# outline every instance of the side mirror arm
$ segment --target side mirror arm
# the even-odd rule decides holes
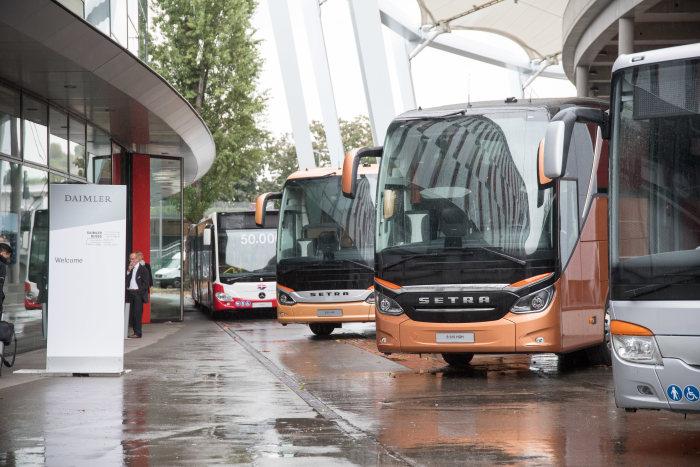
[[[354,199],[355,197],[357,182],[357,176],[359,165],[362,159],[370,157],[381,158],[383,153],[383,149],[382,145],[377,147],[365,148],[348,152],[345,156],[343,164],[342,185],[342,189],[343,195],[347,198]]]
[[[255,207],[255,222],[257,227],[260,228],[264,227],[266,215],[266,210],[268,202],[274,200],[282,198],[282,192],[269,192],[260,195],[256,198]]]

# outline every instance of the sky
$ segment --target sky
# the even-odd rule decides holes
[[[503,68],[460,57],[428,47],[412,60],[411,67],[417,106],[428,107],[471,101],[490,100],[499,100],[510,96],[513,73]],[[332,83],[339,117],[345,119],[368,114],[360,69],[347,0],[325,0],[320,8]],[[267,0],[259,0],[259,5],[252,22],[256,32],[256,38],[261,41],[260,50],[264,63],[259,82],[259,90],[267,94],[268,100],[266,117],[262,123],[274,134],[291,133],[291,128],[269,13]],[[289,6],[308,116],[309,120],[321,120],[321,114],[303,21],[298,1],[290,0]],[[546,78],[538,78],[525,92],[525,98],[568,96],[575,96],[575,88],[569,81]],[[526,57],[526,53],[516,44],[506,38],[487,33],[462,31],[457,34],[482,40],[486,39],[495,45],[516,51]],[[406,7],[419,25],[419,10],[414,0],[404,0]],[[395,102],[400,102],[396,80],[390,65],[390,76],[393,85]],[[393,31],[383,27],[385,45],[389,43]],[[391,50],[387,48],[388,62],[392,62]]]

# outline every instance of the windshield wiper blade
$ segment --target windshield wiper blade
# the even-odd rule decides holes
[[[511,261],[522,266],[526,266],[527,262],[521,259],[512,256],[505,253],[482,246],[478,246],[477,248],[491,253]]]
[[[362,263],[355,261],[347,259],[336,259],[335,261],[341,262],[345,262],[350,263],[368,270],[374,272],[374,267],[372,267],[364,263]]]
[[[689,276],[685,274],[682,279],[676,280],[671,282],[660,284],[653,284],[647,285],[631,290],[625,292],[626,298],[631,299],[667,288],[673,285],[678,285],[689,281],[693,279],[694,275]]]
[[[402,258],[388,265],[384,266],[385,269],[390,269],[398,265],[417,258],[429,256],[427,257],[433,257],[440,256],[440,253],[416,253]]]

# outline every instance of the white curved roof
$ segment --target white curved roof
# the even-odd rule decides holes
[[[526,51],[531,59],[542,59],[560,54],[562,49],[562,18],[567,2],[562,0],[417,0],[421,13],[423,25],[432,25],[447,24],[451,30],[476,30],[499,34],[516,42]]]

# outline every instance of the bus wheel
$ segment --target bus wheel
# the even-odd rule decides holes
[[[334,324],[322,323],[310,323],[309,326],[312,333],[318,336],[328,336],[332,333],[336,326]]]
[[[461,367],[469,365],[474,356],[474,353],[442,353],[442,357],[445,362],[450,366],[457,367]]]

